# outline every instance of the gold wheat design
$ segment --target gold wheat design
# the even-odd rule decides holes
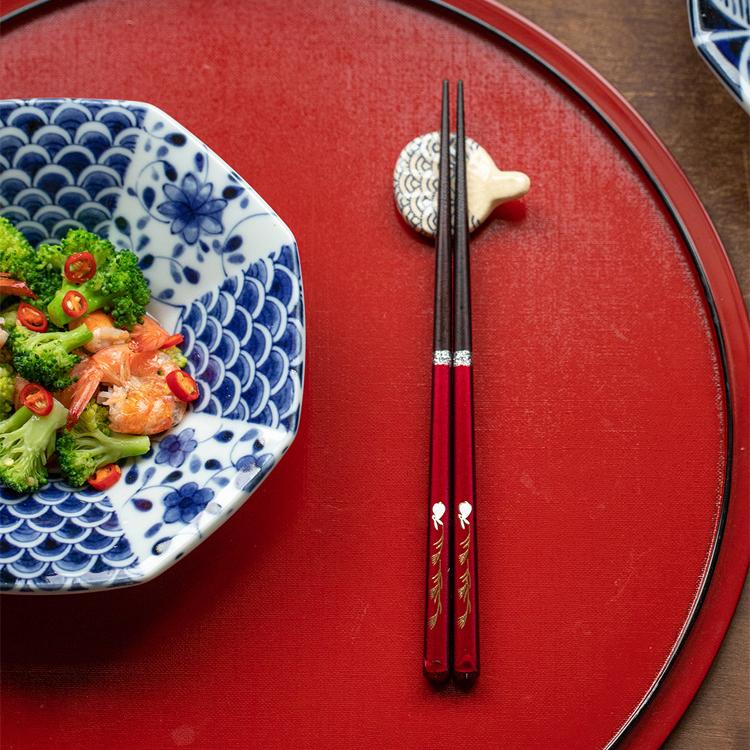
[[[442,611],[441,594],[443,582],[442,572],[438,566],[437,570],[431,577],[432,585],[430,589],[430,599],[435,602],[436,608],[434,614],[428,618],[428,625],[431,630],[436,626],[437,620]],[[434,552],[431,556],[431,563],[433,567],[439,564],[444,542],[444,527],[441,526],[441,535],[433,544],[433,548]]]
[[[465,627],[468,617],[471,612],[471,603],[469,597],[471,586],[471,577],[469,568],[467,562],[469,554],[471,537],[469,531],[466,536],[459,544],[461,551],[459,554],[459,564],[463,565],[467,565],[466,569],[459,578],[460,586],[458,590],[459,598],[466,604],[464,613],[458,617],[458,624],[461,629]]]

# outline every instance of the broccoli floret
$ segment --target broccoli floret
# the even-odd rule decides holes
[[[22,407],[6,420],[0,423],[0,482],[18,492],[33,492],[46,483],[48,475],[46,465],[48,458],[54,450],[56,431],[65,425],[69,411],[55,399],[51,413],[42,417],[34,415],[28,408]]]
[[[92,332],[84,325],[68,331],[57,331],[42,333],[35,333],[17,323],[10,333],[8,343],[13,355],[13,364],[18,373],[28,380],[37,383],[51,390],[58,390],[66,387],[73,382],[69,372],[81,358],[71,352],[89,342],[93,336]]]
[[[10,333],[15,325],[16,321],[16,306],[14,308],[0,311],[0,363],[11,363],[12,355],[9,347],[6,343]]]
[[[9,332],[13,330],[17,320],[17,315],[18,305],[17,303],[5,309],[0,314],[2,318],[2,327]]]
[[[23,272],[23,279],[39,299],[30,302],[43,310],[50,303],[63,281],[62,273],[67,256],[62,246],[43,244],[33,253]]]
[[[10,333],[16,325],[17,313],[17,304],[11,308],[0,311],[0,363],[9,364],[12,362],[12,355],[10,350],[10,346],[6,344],[8,338]]]
[[[66,256],[79,252],[90,252],[96,260],[97,269],[93,277],[78,286],[63,277],[62,284],[47,308],[51,321],[62,328],[72,319],[62,310],[62,302],[66,293],[71,290],[79,291],[86,298],[89,313],[101,308],[111,315],[117,327],[129,330],[142,321],[150,296],[149,287],[138,265],[138,259],[132,251],[116,249],[109,241],[84,230],[71,230],[62,241],[62,249]]]
[[[78,419],[78,423],[83,430],[89,432],[96,430],[100,430],[109,436],[112,432],[109,426],[109,410],[104,406],[96,403],[93,399],[83,411]]]
[[[35,251],[21,233],[6,219],[0,217],[0,271],[7,273],[14,279],[25,282],[37,296],[36,300],[27,300],[43,310],[62,284],[62,271],[67,256],[60,245],[42,245]]]
[[[13,411],[14,403],[14,396],[15,374],[11,365],[0,363],[0,419],[6,418]]]
[[[187,359],[180,349],[176,346],[174,346],[164,350],[164,353],[168,355],[177,366],[178,368],[183,369],[187,363]]]
[[[75,425],[69,430],[63,431],[57,438],[56,448],[60,470],[63,477],[73,487],[80,487],[101,467],[118,461],[123,458],[142,455],[150,449],[150,440],[147,436],[127,435],[111,432],[106,425],[106,410],[92,402],[88,405]]]
[[[9,274],[12,278],[24,281],[26,270],[34,253],[33,249],[21,232],[16,229],[7,218],[0,217],[0,272]]]

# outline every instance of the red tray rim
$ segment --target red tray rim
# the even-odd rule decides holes
[[[719,236],[699,198],[683,171],[652,129],[621,94],[577,54],[525,17],[493,0],[404,0],[406,5],[424,6],[461,16],[527,56],[579,96],[615,134],[656,189],[678,227],[696,269],[709,308],[722,368],[727,415],[726,468],[719,524],[704,576],[686,622],[667,660],[644,697],[603,749],[611,750],[626,740],[647,747],[661,747],[697,692],[721,644],[739,600],[750,563],[750,538],[742,531],[750,525],[749,454],[747,442],[750,383],[750,326],[738,282]],[[28,11],[49,5],[50,0],[8,0],[0,23],[34,18]]]

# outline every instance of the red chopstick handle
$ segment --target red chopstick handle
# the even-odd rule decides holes
[[[450,673],[449,637],[450,633],[450,588],[449,569],[451,552],[450,541],[450,525],[451,513],[450,490],[451,449],[450,442],[450,400],[451,378],[450,354],[446,351],[436,353],[433,366],[430,468],[428,514],[428,535],[424,659],[424,673],[432,681],[441,682],[447,679]]]
[[[453,489],[454,515],[453,572],[454,576],[453,649],[453,678],[459,682],[470,683],[479,675],[479,641],[478,636],[476,506],[474,464],[474,436],[471,352],[455,352],[453,369],[454,477]]]

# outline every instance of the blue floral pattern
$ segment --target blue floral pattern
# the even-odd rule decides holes
[[[94,588],[131,584],[153,577],[184,555],[230,515],[265,478],[291,444],[299,422],[305,349],[302,287],[297,246],[291,233],[247,183],[169,116],[149,104],[100,100],[39,99],[0,101],[0,213],[16,223],[32,243],[58,239],[72,227],[82,227],[108,236],[117,246],[133,249],[152,288],[152,311],[171,332],[183,334],[187,368],[198,382],[202,393],[176,431],[155,440],[148,454],[123,465],[123,479],[105,493],[72,489],[56,479],[34,495],[17,495],[0,486],[0,589],[37,592]]]
[[[199,488],[197,482],[190,482],[183,485],[177,490],[167,493],[164,499],[165,510],[163,518],[165,523],[171,523],[180,520],[184,523],[189,523],[206,507],[215,494],[211,488]]]
[[[213,184],[209,182],[202,184],[195,175],[188,173],[182,178],[181,189],[170,183],[163,185],[163,191],[168,200],[158,205],[157,212],[171,219],[171,233],[181,235],[185,243],[192,245],[196,243],[201,233],[209,235],[220,235],[224,229],[221,219],[222,213],[228,202],[222,198],[212,198]]]
[[[178,467],[182,465],[186,457],[195,450],[198,442],[194,439],[195,429],[189,428],[177,434],[170,434],[165,437],[159,445],[155,460],[157,464],[168,463],[173,467]]]

